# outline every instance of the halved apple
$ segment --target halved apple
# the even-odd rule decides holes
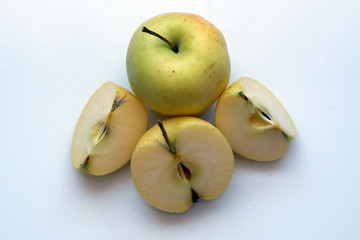
[[[188,210],[193,203],[200,199],[213,199],[220,195],[226,188],[231,180],[234,168],[234,156],[230,146],[226,139],[219,130],[209,123],[203,120],[193,117],[176,117],[162,121],[158,121],[159,126],[154,126],[143,135],[137,144],[131,160],[131,172],[135,187],[143,198],[151,205],[161,210],[169,212],[184,212]]]
[[[235,82],[222,93],[217,103],[215,113],[215,125],[225,136],[228,140],[233,150],[240,155],[250,159],[262,161],[269,161],[277,159],[283,156],[287,151],[289,142],[296,136],[296,128],[291,118],[286,110],[277,98],[265,87],[254,79],[244,77]]]
[[[139,138],[146,132],[148,124],[148,116],[147,111],[143,103],[127,90],[111,82],[107,82],[100,87],[91,97],[82,112],[75,129],[72,142],[71,153],[72,162],[75,168],[82,170],[94,175],[104,175],[112,172],[120,168],[131,159],[132,153]]]

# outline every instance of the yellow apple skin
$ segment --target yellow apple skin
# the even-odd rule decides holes
[[[176,155],[170,152],[159,126],[155,125],[144,134],[138,142],[133,154],[131,162],[131,172],[135,187],[143,198],[151,205],[156,208],[168,212],[186,212],[194,202],[192,191],[196,192],[199,198],[208,200],[213,199],[220,195],[227,187],[231,179],[234,168],[234,156],[230,146],[226,139],[219,130],[209,123],[203,120],[193,117],[176,117],[162,121],[169,138],[176,151]],[[183,178],[179,172],[178,167],[180,163],[185,165],[191,171],[191,179],[189,180]]]
[[[230,61],[225,40],[221,32],[212,24],[198,15],[187,13],[167,13],[152,18],[140,25],[133,35],[128,48],[126,62],[128,78],[133,92],[150,108],[164,115],[172,116],[179,115],[194,115],[202,112],[211,106],[228,84],[230,76]],[[177,54],[167,44],[158,38],[142,31],[143,25],[161,35],[180,48]]]
[[[81,114],[74,132],[71,153],[72,162],[75,168],[82,170],[93,175],[106,175],[120,168],[128,162],[131,158],[132,153],[139,138],[146,132],[148,125],[148,116],[147,111],[144,105],[139,99],[126,89],[111,82],[107,82],[99,88],[89,100]],[[106,123],[106,133],[99,139],[103,129],[94,127],[99,123]],[[111,112],[115,98],[121,103]]]
[[[229,142],[234,152],[249,159],[260,161],[272,161],[280,158],[287,152],[289,143],[296,136],[296,129],[289,115],[278,99],[267,89],[254,79],[248,78],[240,78],[224,91],[221,95],[217,103],[215,111],[215,126],[222,132]],[[249,87],[245,90],[242,84],[248,86],[247,82],[254,83],[255,89]],[[267,119],[261,112],[265,112],[269,116],[271,116],[271,120]]]

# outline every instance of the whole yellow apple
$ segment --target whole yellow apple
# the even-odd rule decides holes
[[[128,48],[126,63],[128,78],[133,92],[150,108],[164,115],[172,116],[177,115],[194,115],[202,112],[212,105],[226,87],[230,77],[230,61],[226,43],[223,35],[213,24],[198,15],[187,13],[167,13],[152,18],[140,25],[133,35]]]

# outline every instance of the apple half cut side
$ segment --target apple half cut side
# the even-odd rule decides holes
[[[128,162],[131,158],[132,153],[139,138],[146,132],[148,124],[148,116],[147,111],[143,103],[127,90],[111,82],[107,82],[100,87],[91,97],[87,103],[81,114],[75,129],[72,142],[71,155],[73,166],[78,169],[83,170],[93,175],[104,175],[112,172],[118,169]]]
[[[277,98],[264,86],[254,79],[244,77],[239,79],[223,92],[217,103],[215,113],[215,125],[225,136],[228,140],[234,152],[247,158],[260,161],[271,161],[281,158],[287,151],[289,142],[296,136],[296,128],[289,114]]]
[[[139,193],[149,204],[158,209],[168,212],[184,212],[188,210],[192,204],[200,199],[204,199],[208,200],[213,199],[220,195],[226,188],[231,180],[234,169],[234,156],[230,146],[226,139],[219,130],[209,123],[203,120],[193,117],[175,117],[158,123],[161,127],[155,125],[144,134],[139,141],[132,156],[131,163],[131,172],[134,184]]]

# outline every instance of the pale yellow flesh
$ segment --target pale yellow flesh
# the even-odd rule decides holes
[[[194,126],[185,127],[180,131],[176,139],[175,147],[177,150],[181,160],[185,164],[187,168],[191,170],[192,176],[190,183],[192,188],[196,191],[200,198],[209,200],[217,197],[224,191],[231,179],[234,167],[234,157],[230,146],[226,139],[217,129],[204,127],[200,125],[192,125]]]
[[[250,78],[246,78],[244,77],[239,80],[240,87],[247,97],[249,98],[253,105],[257,107],[271,115],[272,120],[275,125],[275,127],[287,134],[290,139],[294,138],[296,134],[296,129],[294,124],[290,116],[284,107],[278,99],[264,86],[255,80]]]
[[[225,135],[234,151],[240,155],[250,159],[262,161],[271,161],[282,157],[287,151],[289,142],[296,136],[296,129],[289,115],[283,106],[273,94],[258,82],[249,78],[241,78],[230,86],[220,97],[217,104],[215,114],[215,122],[220,131]],[[261,114],[262,110],[272,119],[269,120]],[[240,97],[239,92],[243,93],[245,97]]]
[[[99,122],[105,122],[111,110],[114,100],[116,96],[116,86],[110,83],[106,83],[98,89],[95,92],[89,99],[80,116],[75,129],[72,142],[71,155],[72,161],[75,168],[80,168],[96,143],[97,136],[92,135],[92,127]]]
[[[125,89],[113,83],[108,82],[98,89],[90,99],[83,111],[80,117],[74,133],[71,155],[74,167],[84,170],[93,175],[104,175],[112,172],[120,168],[130,160],[133,151],[138,140],[147,129],[148,120],[147,111],[145,107],[135,96]],[[121,104],[113,111],[111,112],[115,98],[118,102],[121,98]],[[107,126],[104,133],[104,127],[94,128],[93,126],[100,122]]]
[[[172,154],[168,149],[159,127],[156,125],[149,130],[139,141],[132,157],[131,164],[131,171],[135,186],[143,198],[151,205],[161,210],[169,212],[183,212],[188,210],[192,204],[192,190],[196,192],[200,199],[212,199],[217,197],[225,190],[231,179],[234,167],[234,157],[230,146],[224,136],[213,126],[209,123],[193,117],[179,117],[166,120],[163,123],[166,130],[173,145],[176,150],[176,155]],[[179,162],[185,165],[191,172],[191,180],[182,179],[178,169]]]
[[[131,161],[131,173],[136,187],[141,196],[149,203],[153,206],[167,212],[183,212],[189,209],[192,203],[191,189],[183,182],[178,172],[178,168],[174,158],[168,150],[156,143],[153,143],[142,146],[141,149],[136,149]]]

